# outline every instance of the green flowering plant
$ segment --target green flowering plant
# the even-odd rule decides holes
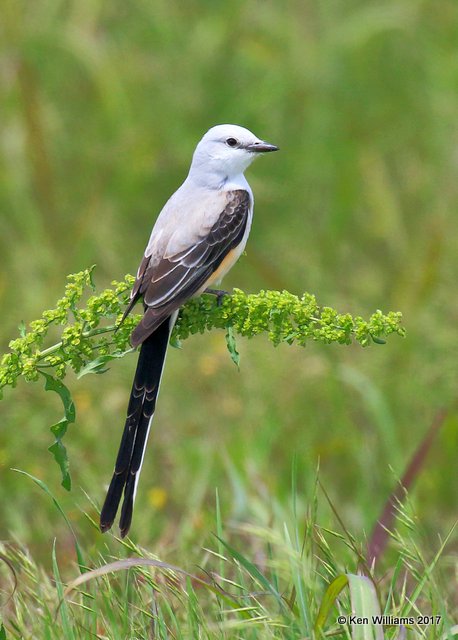
[[[132,314],[119,326],[135,277],[128,275],[100,293],[96,293],[93,278],[94,266],[68,276],[64,294],[53,309],[44,311],[40,318],[31,322],[28,331],[24,325],[19,326],[20,336],[9,343],[9,351],[0,359],[0,394],[5,386],[15,387],[18,379],[22,377],[27,381],[36,381],[41,377],[45,382],[45,389],[56,392],[61,398],[64,409],[64,417],[50,428],[56,439],[50,449],[61,469],[63,486],[70,490],[71,484],[67,454],[62,440],[69,424],[75,421],[75,409],[70,392],[62,381],[70,367],[79,377],[86,374],[106,372],[108,361],[122,357],[130,351],[129,335],[141,316]],[[349,344],[355,341],[364,347],[372,343],[383,344],[390,334],[405,335],[401,312],[382,313],[379,309],[367,320],[338,312],[332,308],[319,306],[314,295],[306,293],[299,297],[286,291],[261,291],[256,294],[248,294],[235,288],[231,295],[225,296],[218,302],[212,295],[203,295],[187,302],[181,310],[171,338],[171,344],[176,346],[191,335],[216,328],[225,329],[228,349],[233,362],[239,364],[235,334],[249,338],[265,333],[274,346],[284,343],[305,346],[309,340],[325,343]],[[46,338],[57,331],[60,339],[50,346],[45,346]],[[86,292],[93,293],[84,301]]]

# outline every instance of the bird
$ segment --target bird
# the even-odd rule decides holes
[[[254,159],[265,153],[277,151],[278,147],[263,140],[247,129],[238,125],[224,124],[211,127],[196,146],[188,174],[184,182],[164,205],[154,225],[132,289],[129,303],[122,317],[121,323],[139,300],[143,301],[144,315],[131,334],[130,341],[133,348],[140,347],[137,365],[133,381],[124,428],[113,474],[100,515],[100,528],[103,533],[112,528],[122,498],[119,528],[121,537],[125,537],[130,530],[137,487],[162,376],[170,336],[181,306],[189,299],[205,292],[216,293],[211,287],[219,284],[244,251],[252,223],[254,198],[244,173]]]

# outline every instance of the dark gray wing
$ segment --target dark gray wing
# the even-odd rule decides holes
[[[236,190],[228,193],[228,201],[220,216],[208,233],[191,246],[174,255],[165,257],[153,265],[149,257],[145,257],[141,263],[133,289],[131,301],[126,312],[126,316],[140,296],[144,298],[145,315],[132,333],[131,342],[134,347],[140,344],[160,325],[164,318],[168,317],[186,301],[201,289],[221,264],[226,256],[239,245],[243,238],[248,220],[251,203],[250,194],[244,190]]]

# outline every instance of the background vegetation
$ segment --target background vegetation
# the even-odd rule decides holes
[[[366,317],[377,308],[402,310],[409,336],[367,348],[340,346],[274,347],[264,339],[239,340],[240,372],[230,362],[222,331],[192,338],[170,352],[136,506],[132,538],[160,558],[189,569],[202,562],[203,546],[214,545],[216,488],[229,537],[255,561],[261,543],[249,527],[282,529],[282,521],[291,517],[291,469],[297,460],[296,510],[301,523],[313,496],[316,471],[348,529],[363,546],[395,483],[441,407],[447,410],[444,424],[410,496],[416,531],[426,557],[431,560],[456,518],[458,419],[456,400],[457,333],[458,131],[458,6],[454,0],[364,0],[305,2],[117,1],[3,0],[0,30],[0,84],[2,88],[0,130],[0,256],[1,351],[5,351],[20,322],[34,320],[62,294],[66,274],[97,263],[96,280],[99,289],[136,270],[153,223],[164,202],[185,177],[194,146],[205,130],[216,123],[235,122],[280,146],[281,152],[258,161],[247,173],[256,197],[255,221],[247,253],[224,283],[254,292],[262,288],[315,292],[320,303]],[[35,563],[49,571],[54,538],[63,574],[75,575],[72,537],[52,502],[28,479],[10,471],[17,467],[41,478],[59,499],[92,563],[101,551],[118,558],[124,551],[114,539],[99,534],[84,514],[95,517],[111,475],[135,361],[133,355],[113,363],[107,374],[67,380],[76,401],[77,420],[66,437],[75,487],[69,495],[60,486],[59,472],[46,449],[52,441],[48,428],[59,416],[59,403],[36,382],[7,391],[1,405],[0,458],[0,537],[27,546]],[[450,613],[457,606],[453,574],[457,536],[449,542],[439,572],[443,599]],[[316,517],[322,527],[339,528],[321,493]],[[391,572],[397,556],[394,542],[378,573]],[[335,552],[347,570],[356,571],[356,561],[343,548]]]

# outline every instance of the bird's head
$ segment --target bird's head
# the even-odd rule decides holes
[[[203,137],[197,146],[193,156],[191,171],[199,172],[206,172],[214,174],[220,174],[229,178],[243,173],[255,158],[263,153],[277,151],[278,147],[260,139],[249,130],[237,125],[225,124],[212,127]]]

